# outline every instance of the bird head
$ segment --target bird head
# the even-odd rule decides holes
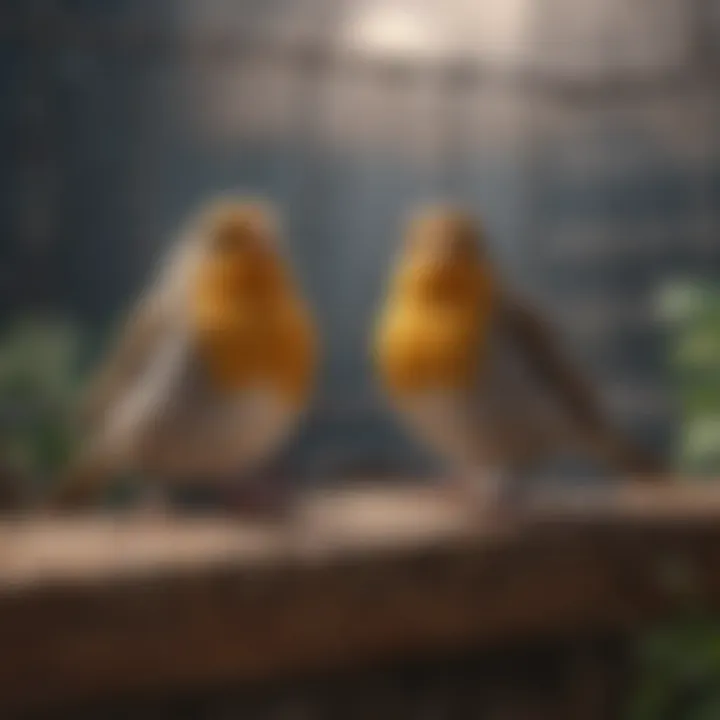
[[[270,205],[258,200],[242,200],[223,200],[213,204],[200,214],[198,236],[203,244],[203,251],[199,269],[199,279],[200,285],[231,300],[261,300],[276,297],[285,284],[284,266],[279,246],[279,232],[274,211]]]
[[[489,279],[489,267],[482,228],[477,222],[459,210],[447,207],[423,208],[411,217],[407,225],[404,243],[401,253],[398,281],[401,292],[429,300],[465,302],[471,300],[478,300]]]

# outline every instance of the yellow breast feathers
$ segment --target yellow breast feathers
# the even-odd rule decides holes
[[[314,327],[302,298],[277,254],[260,244],[247,241],[248,232],[239,232],[230,235],[199,263],[191,296],[192,321],[200,354],[213,380],[219,388],[235,391],[261,384],[277,391],[294,403],[303,404],[311,392],[316,362],[316,336]]]
[[[391,395],[404,395],[426,390],[470,387],[475,381],[480,366],[492,312],[492,284],[488,273],[479,268],[469,274],[465,269],[455,277],[450,273],[444,278],[428,278],[415,268],[409,266],[402,269],[395,281],[381,319],[376,338],[376,349],[378,368],[382,379]]]

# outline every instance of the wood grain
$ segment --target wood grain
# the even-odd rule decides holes
[[[535,510],[514,526],[475,522],[465,510],[424,487],[355,488],[307,497],[293,525],[248,524],[221,518],[182,518],[154,521],[126,518],[6,519],[0,527],[0,715],[131,694],[191,690],[225,683],[279,680],[286,677],[538,639],[628,633],[698,598],[720,607],[720,488],[691,484],[665,488],[630,487],[593,494],[567,491],[538,500]]]

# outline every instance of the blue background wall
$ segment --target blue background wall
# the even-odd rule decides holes
[[[307,463],[333,469],[410,469],[422,464],[420,454],[388,421],[376,396],[365,345],[404,212],[412,204],[437,195],[455,198],[484,215],[498,256],[510,278],[552,313],[572,352],[604,387],[607,404],[621,423],[663,448],[673,433],[673,404],[664,369],[664,337],[652,307],[663,281],[681,275],[717,275],[720,268],[720,74],[718,3],[561,1],[509,2],[500,17],[469,2],[320,2],[53,0],[4,4],[0,63],[0,300],[5,317],[49,303],[98,328],[114,322],[141,287],[158,256],[190,209],[215,192],[238,188],[271,195],[284,210],[290,248],[326,336],[325,378],[313,427],[302,443]]]

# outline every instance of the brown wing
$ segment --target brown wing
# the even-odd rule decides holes
[[[562,406],[583,438],[598,455],[622,471],[635,475],[656,475],[664,470],[662,462],[642,449],[637,447],[614,428],[605,415],[593,386],[562,352],[558,341],[546,320],[537,312],[517,298],[505,295],[501,301],[501,320],[509,338],[522,354],[537,379]]]
[[[104,452],[99,449],[94,441],[94,431],[102,425],[103,417],[107,410],[126,390],[133,377],[142,371],[156,341],[163,329],[164,319],[159,307],[149,303],[142,303],[127,322],[113,348],[88,388],[80,412],[81,429],[85,434],[79,453],[61,475],[56,483],[41,500],[41,509],[52,511],[92,506],[101,494],[108,476],[112,473],[112,464],[108,465]]]
[[[81,424],[91,429],[111,404],[125,389],[136,374],[142,371],[158,340],[168,327],[175,312],[182,311],[182,300],[192,268],[196,265],[199,246],[191,237],[181,239],[172,247],[161,265],[148,293],[134,308],[100,369],[88,388],[80,414]]]
[[[133,312],[88,388],[80,412],[80,419],[85,427],[93,428],[114,400],[124,392],[132,378],[142,371],[148,358],[164,328],[166,319],[159,303],[147,302],[141,305]]]

